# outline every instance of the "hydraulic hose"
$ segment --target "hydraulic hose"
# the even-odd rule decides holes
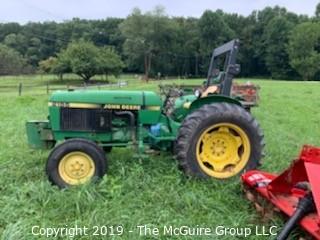
[[[306,215],[316,210],[315,204],[311,192],[309,192],[309,193],[299,200],[295,213],[292,216],[287,222],[280,233],[277,237],[277,240],[285,240],[287,239],[291,232],[295,227],[298,222]]]

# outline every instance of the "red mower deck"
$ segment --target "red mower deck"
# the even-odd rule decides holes
[[[255,170],[249,171],[242,175],[243,184],[252,191],[257,193],[272,204],[283,213],[289,217],[293,216],[296,210],[299,200],[304,197],[307,193],[311,191],[317,211],[309,214],[303,217],[299,224],[307,232],[316,239],[320,239],[320,216],[319,218],[320,209],[320,148],[308,146],[304,146],[298,159],[294,161],[289,168],[279,175],[271,174],[266,172]]]

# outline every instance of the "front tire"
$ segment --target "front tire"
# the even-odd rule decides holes
[[[199,177],[209,177],[223,179],[232,177],[244,171],[257,168],[262,157],[262,151],[264,146],[263,139],[263,135],[258,123],[249,112],[237,105],[225,103],[207,104],[193,112],[185,118],[180,128],[177,140],[176,151],[176,156],[180,166],[188,175]]]
[[[50,181],[61,188],[78,185],[84,184],[94,179],[102,178],[106,171],[107,167],[106,157],[103,149],[99,147],[96,143],[85,139],[71,139],[64,142],[53,149],[48,158],[46,168],[46,172]]]

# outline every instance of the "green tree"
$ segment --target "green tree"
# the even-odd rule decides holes
[[[46,69],[50,68],[50,72],[58,74],[62,80],[63,74],[71,72],[77,74],[87,83],[94,75],[99,74],[103,74],[107,75],[112,74],[117,75],[121,72],[124,67],[124,65],[119,55],[115,52],[113,48],[109,47],[104,47],[100,48],[96,46],[92,43],[81,40],[81,41],[71,43],[65,50],[61,51],[58,55],[57,60],[50,58],[47,60],[39,63]]]
[[[64,58],[63,56],[60,56],[59,59],[56,57],[50,57],[47,59],[40,61],[38,65],[39,65],[38,69],[40,73],[53,74],[59,75],[58,76],[61,82],[63,79],[63,75],[71,72],[69,60]]]
[[[198,23],[198,27],[200,42],[200,50],[201,54],[204,58],[202,63],[200,67],[203,73],[207,72],[209,65],[209,58],[214,48],[230,40],[235,37],[235,34],[225,21],[224,18],[223,12],[220,10],[214,12],[210,10],[206,10],[200,18]]]
[[[108,75],[112,74],[113,75],[117,76],[121,73],[123,68],[124,68],[124,64],[121,59],[119,55],[117,54],[113,48],[109,47],[103,47],[99,52],[99,64],[100,68],[99,73],[104,74],[105,74],[107,79],[108,79]]]
[[[223,13],[221,10],[214,12],[210,10],[206,10],[200,18],[198,23],[200,36],[201,46],[203,53],[206,54],[210,53],[215,47],[223,43],[232,39],[235,35],[235,34],[225,21]]]
[[[0,75],[14,75],[18,74],[27,73],[31,70],[30,66],[28,66],[26,59],[23,58],[18,52],[13,49],[8,47],[8,46],[1,44],[0,45]]]
[[[304,80],[311,80],[320,69],[319,65],[320,59],[320,24],[311,22],[306,22],[296,26],[291,33],[288,46],[288,50],[290,61],[291,66],[302,76]]]
[[[278,79],[282,79],[287,78],[292,75],[293,70],[289,63],[289,58],[286,47],[288,43],[289,33],[292,29],[294,25],[290,22],[284,17],[275,17],[269,22],[265,29],[263,37],[265,47],[265,57],[264,59],[268,70],[271,74],[272,78]]]
[[[144,66],[144,77],[147,82],[152,68],[153,59],[156,59],[158,54],[160,54],[169,50],[175,37],[174,22],[167,17],[163,8],[158,6],[154,11],[144,14],[143,15],[139,9],[134,9],[133,13],[129,16],[128,16],[124,22],[120,24],[120,28],[123,35],[126,39],[123,46],[124,52],[128,57],[128,63],[129,65],[136,62]]]
[[[58,56],[58,61],[60,66],[64,65],[64,69],[70,69],[74,73],[78,75],[87,83],[92,77],[98,73],[100,69],[99,62],[99,50],[93,43],[82,41],[72,43],[68,45],[67,49],[63,50]]]
[[[216,11],[205,11],[200,18],[168,17],[163,8],[159,7],[151,12],[143,13],[137,9],[133,11],[131,15],[124,19],[110,18],[99,20],[86,20],[77,18],[59,23],[53,22],[36,23],[32,22],[22,25],[15,23],[0,23],[0,42],[17,51],[34,67],[38,65],[41,60],[45,60],[66,49],[70,42],[76,42],[81,39],[91,42],[97,47],[111,46],[118,52],[122,59],[126,59],[126,72],[144,73],[146,77],[156,75],[159,71],[162,75],[193,75],[204,76],[206,73],[212,49],[234,38],[240,38],[241,46],[238,60],[242,67],[241,76],[270,76],[275,77],[282,76],[295,77],[296,71],[292,71],[287,54],[284,49],[287,44],[290,30],[295,26],[303,22],[312,21],[318,22],[320,15],[320,5],[318,3],[314,19],[304,15],[298,15],[278,6],[265,8],[258,11],[254,11],[248,16],[226,13],[220,10]],[[55,73],[62,77],[64,73],[71,72],[70,58],[59,59],[55,67]]]
[[[64,54],[64,52],[58,54],[57,59],[58,60],[54,61],[51,69],[51,73],[58,75],[60,81],[63,81],[63,75],[72,72],[70,60],[69,56],[66,56],[66,54]]]
[[[38,65],[39,65],[39,71],[42,73],[53,73],[53,70],[58,61],[56,57],[49,57],[48,59],[40,61]]]
[[[3,41],[5,37],[9,34],[17,34],[22,31],[23,27],[18,23],[3,23],[5,24],[0,24],[0,41]]]
[[[175,32],[176,32],[174,40],[170,49],[171,53],[163,56],[160,62],[163,67],[160,72],[164,72],[168,73],[172,75],[186,76],[190,75],[194,75],[199,76],[200,48],[199,34],[198,27],[198,19],[194,18],[190,18],[178,17],[171,20],[175,22]]]
[[[20,53],[22,54],[26,51],[27,45],[27,41],[24,35],[20,33],[19,34],[11,33],[4,38],[4,39],[3,43],[9,47],[14,49]]]
[[[316,7],[316,9],[315,14],[316,18],[320,18],[320,3],[318,3]]]

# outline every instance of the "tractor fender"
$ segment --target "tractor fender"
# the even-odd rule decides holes
[[[189,106],[189,111],[191,111],[191,112],[203,106],[203,105],[215,103],[220,103],[224,102],[234,104],[241,106],[242,106],[241,102],[235,99],[231,98],[227,96],[219,95],[210,95],[206,97],[199,98],[191,103],[190,108]]]

